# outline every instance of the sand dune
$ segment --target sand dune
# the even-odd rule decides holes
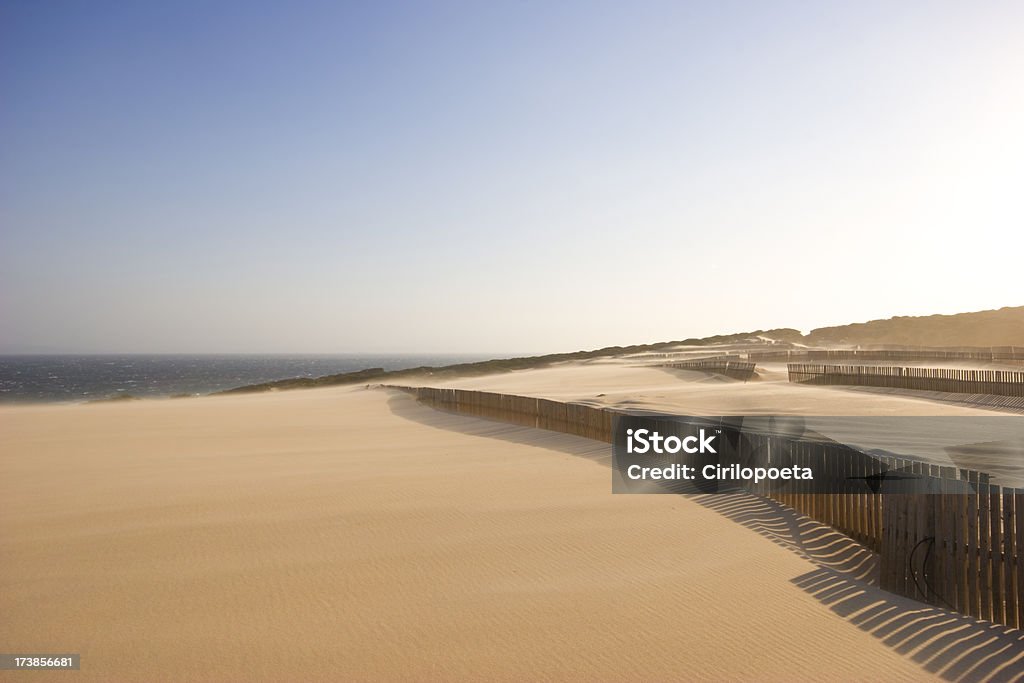
[[[990,673],[1018,666],[1016,636],[882,593],[868,583],[872,562],[832,532],[797,522],[754,498],[701,500],[671,496],[611,496],[606,446],[578,438],[439,413],[379,390],[329,389],[251,396],[102,405],[5,408],[0,414],[0,640],[7,651],[81,652],[81,681],[410,680],[736,680],[905,680],[925,678],[956,665]],[[944,625],[902,649],[881,638],[875,627],[907,619]],[[881,607],[886,618],[858,624],[855,616]],[[33,680],[65,680],[63,673],[32,675]],[[0,680],[22,680],[24,674],[0,671]],[[952,623],[960,634],[951,642],[944,630]],[[847,597],[862,605],[849,614]]]
[[[402,379],[402,383],[452,387],[536,396],[561,400],[587,401],[595,404],[669,411],[693,415],[759,415],[763,414],[822,415],[993,415],[991,410],[940,402],[917,396],[871,392],[856,388],[807,386],[789,383],[784,372],[775,367],[767,372],[761,380],[743,382],[695,371],[664,368],[622,360],[606,360],[602,362],[566,362],[546,368],[438,381],[428,376]]]
[[[768,365],[757,380],[745,382],[703,372],[665,368],[624,359],[603,359],[596,361],[562,363],[546,368],[438,381],[430,377],[411,378],[408,383],[517,394],[616,407],[629,410],[659,411],[687,415],[763,415],[838,416],[838,420],[808,420],[807,428],[858,448],[948,466],[978,468],[993,475],[992,483],[1024,488],[1024,430],[1019,412],[960,404],[931,397],[936,392],[910,392],[860,387],[812,386],[789,383],[783,365]],[[931,420],[890,421],[903,416],[915,416]],[[982,451],[970,450],[982,442],[986,445]],[[975,419],[942,421],[951,417]]]

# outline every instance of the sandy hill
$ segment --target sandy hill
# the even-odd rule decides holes
[[[846,344],[878,344],[940,346],[1024,346],[1024,305],[985,311],[947,315],[935,315],[919,317],[897,317],[847,325],[814,329],[806,338],[806,342],[813,345]]]

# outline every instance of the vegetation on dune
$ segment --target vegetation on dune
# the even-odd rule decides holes
[[[920,346],[1024,346],[1024,306],[952,315],[935,315],[919,317],[894,317],[890,319],[815,329],[807,336],[805,343],[822,346],[832,344],[852,345],[881,344]]]
[[[717,335],[696,340],[702,345],[742,343],[752,341],[760,341],[760,338],[767,338],[777,342],[802,343],[806,340],[800,331],[792,328],[778,328],[767,330],[758,330],[751,332],[738,333],[726,335]]]
[[[656,351],[679,345],[690,344],[702,344],[702,340],[691,340],[641,345],[607,347],[595,350],[491,360],[442,366],[426,366],[392,371],[375,368],[314,378],[293,378],[245,386],[218,392],[222,394],[253,393],[261,391],[319,387],[390,380],[406,376],[428,374],[437,377],[479,375],[543,367],[559,362],[573,360],[582,360],[648,351]]]
[[[244,386],[217,392],[216,395],[249,393],[268,391],[323,387],[338,385],[388,381],[415,375],[429,375],[439,378],[492,374],[517,370],[542,368],[558,362],[586,360],[646,352],[657,352],[670,350],[680,346],[698,346],[750,342],[757,342],[760,336],[784,341],[801,338],[801,333],[795,329],[784,328],[772,330],[765,330],[657,343],[605,347],[600,349],[464,363],[445,366],[426,366],[392,371],[375,368],[314,378],[293,378]]]
[[[605,347],[601,349],[483,361],[436,367],[426,366],[392,371],[375,368],[314,378],[294,378],[244,386],[217,392],[222,395],[388,381],[415,375],[430,375],[437,378],[488,374],[545,367],[558,362],[585,360],[646,352],[660,352],[683,346],[705,346],[759,342],[765,338],[786,344],[828,345],[879,344],[932,346],[977,346],[1024,345],[1024,306],[983,312],[921,317],[902,317],[813,330],[807,337],[794,328],[781,328],[639,345]]]

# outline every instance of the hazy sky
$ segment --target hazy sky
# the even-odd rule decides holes
[[[10,1],[0,4],[0,352],[330,352],[571,350],[780,326],[802,329],[896,315],[946,313],[1024,304],[1024,2],[672,2],[356,3]]]

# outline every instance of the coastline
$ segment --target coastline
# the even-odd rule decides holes
[[[793,671],[814,671],[814,680],[923,680],[965,669],[998,678],[1024,668],[1023,632],[976,620],[880,590],[877,556],[844,535],[777,503],[745,494],[710,496],[612,496],[607,443],[434,410],[402,393],[367,384],[204,396],[187,401],[152,400],[0,406],[0,553],[10,560],[0,565],[0,639],[12,645],[82,653],[81,680],[218,680],[259,677],[388,680],[568,678],[743,680],[801,680]],[[408,372],[405,384],[504,392],[596,406],[700,414],[983,416],[993,412],[910,396],[791,384],[777,365],[765,364],[758,381],[744,382],[693,371],[659,367],[643,355],[570,360],[495,374],[455,376]],[[902,639],[891,639],[888,623],[919,624]]]

